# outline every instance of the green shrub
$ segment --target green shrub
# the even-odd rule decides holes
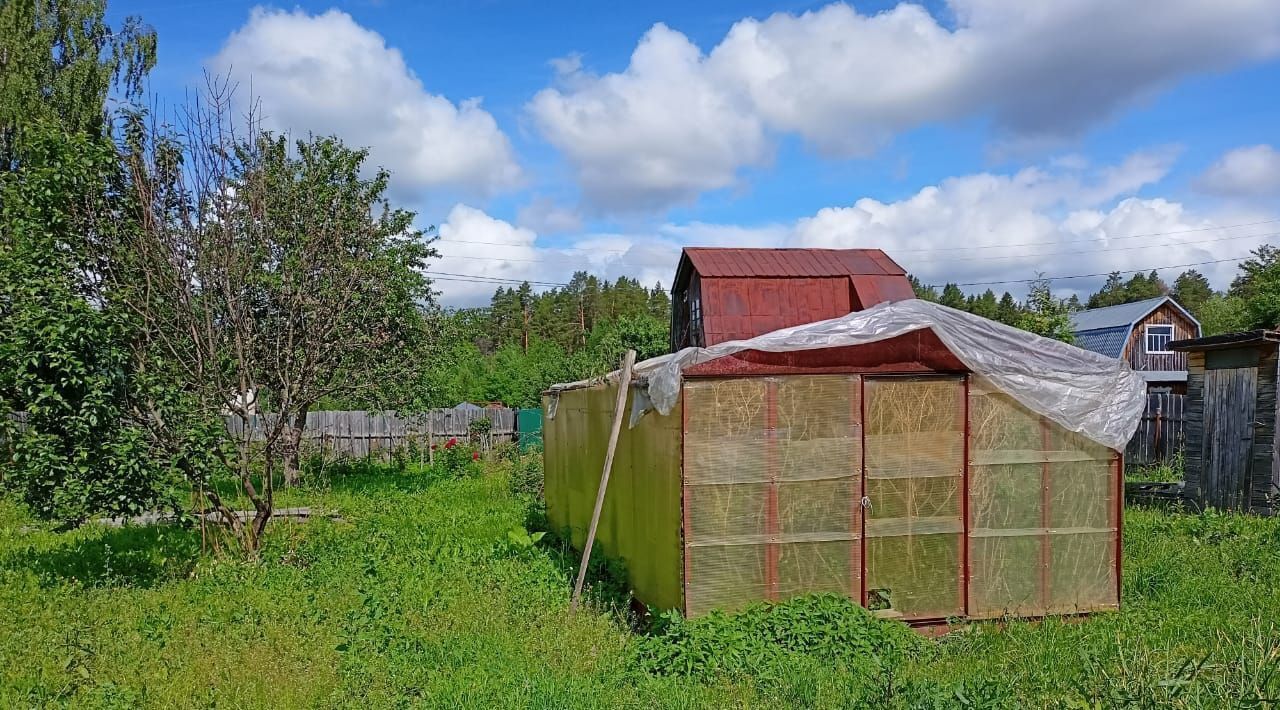
[[[690,621],[673,611],[658,617],[649,635],[639,638],[634,648],[637,662],[650,672],[712,677],[722,674],[749,675],[784,664],[795,654],[809,655],[821,661],[873,676],[902,663],[929,655],[933,645],[901,623],[877,619],[871,613],[842,596],[822,594],[801,597],[777,604],[757,603],[733,615],[717,611]]]
[[[433,469],[439,475],[446,478],[460,478],[478,475],[481,469],[479,450],[468,444],[460,442],[457,438],[451,438],[443,443],[434,446],[434,460]]]
[[[544,478],[543,457],[539,452],[518,457],[511,463],[509,477],[511,491],[517,496],[527,498],[536,501],[542,501],[544,496]]]

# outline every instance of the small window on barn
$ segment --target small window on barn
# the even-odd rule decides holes
[[[1147,325],[1145,328],[1145,338],[1146,352],[1149,354],[1167,354],[1173,352],[1168,349],[1168,344],[1173,338],[1173,325],[1163,324],[1161,325]]]
[[[690,345],[703,346],[703,325],[700,299],[697,295],[693,295],[690,299],[690,332],[691,340]]]

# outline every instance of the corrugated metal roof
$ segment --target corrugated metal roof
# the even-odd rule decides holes
[[[1074,344],[1081,348],[1111,357],[1120,358],[1129,332],[1129,324],[1116,327],[1076,332]]]
[[[731,248],[688,247],[683,250],[697,272],[704,277],[753,277],[797,278],[865,275],[890,275],[905,276],[906,272],[882,251],[877,249]]]
[[[1073,330],[1078,332],[1104,328],[1127,327],[1141,319],[1167,301],[1174,302],[1167,296],[1161,296],[1156,298],[1076,312],[1071,317]],[[1179,306],[1179,310],[1184,310]]]
[[[900,275],[854,275],[849,278],[862,308],[866,308],[881,302],[906,300],[916,297],[908,279]]]

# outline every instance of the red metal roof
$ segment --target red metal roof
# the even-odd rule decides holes
[[[748,338],[785,327],[841,316],[879,303],[914,298],[914,293],[903,269],[879,249],[757,249],[689,247],[684,250],[673,286],[677,308],[696,274],[700,296],[700,323],[686,327],[690,313],[679,312],[673,319],[673,346],[678,348],[691,343],[709,345],[730,340]]]
[[[905,276],[906,272],[880,249],[720,248],[690,247],[683,250],[696,272],[704,277],[795,277],[799,278],[868,275],[890,275]]]

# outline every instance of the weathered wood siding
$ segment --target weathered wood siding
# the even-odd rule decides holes
[[[516,433],[516,409],[490,408],[480,410],[439,409],[416,413],[399,413],[395,411],[325,411],[309,412],[303,432],[303,445],[307,450],[322,453],[327,457],[388,458],[392,452],[412,443],[424,449],[434,443],[442,443],[453,436],[484,448],[497,441],[512,440]],[[250,440],[261,441],[275,414],[260,414],[250,418],[248,424]],[[223,418],[232,437],[243,436],[246,422],[235,416],[228,416]],[[477,419],[488,419],[491,423],[490,431],[482,436],[470,436],[470,424]]]
[[[1266,347],[1259,355],[1257,397],[1253,437],[1254,441],[1252,467],[1252,482],[1250,494],[1250,511],[1268,515],[1277,513],[1277,495],[1280,491],[1280,480],[1276,466],[1277,382],[1278,356],[1280,352],[1274,347]]]
[[[1125,358],[1134,370],[1145,371],[1181,371],[1187,369],[1187,354],[1180,352],[1165,354],[1151,354],[1146,351],[1146,325],[1173,325],[1173,340],[1187,339],[1199,337],[1199,331],[1195,323],[1167,301],[1135,325],[1124,348]]]
[[[1184,412],[1185,419],[1184,432],[1186,444],[1184,462],[1184,478],[1189,495],[1201,499],[1201,472],[1203,468],[1204,428],[1204,402],[1205,354],[1201,352],[1188,352],[1188,371],[1187,394]]]
[[[1155,465],[1173,460],[1178,453],[1183,451],[1186,443],[1185,430],[1185,408],[1186,396],[1181,394],[1160,393],[1147,395],[1147,406],[1138,428],[1129,442],[1124,453],[1124,462],[1127,467]]]
[[[1280,493],[1280,469],[1277,451],[1277,349],[1273,344],[1249,345],[1238,348],[1188,353],[1188,395],[1186,405],[1186,462],[1185,474],[1187,491],[1204,505],[1267,515],[1277,514],[1276,496]]]
[[[1254,418],[1258,389],[1258,368],[1245,367],[1206,370],[1204,385],[1204,423],[1205,439],[1203,447],[1202,496],[1206,505],[1225,510],[1242,510],[1248,507],[1254,442]]]

